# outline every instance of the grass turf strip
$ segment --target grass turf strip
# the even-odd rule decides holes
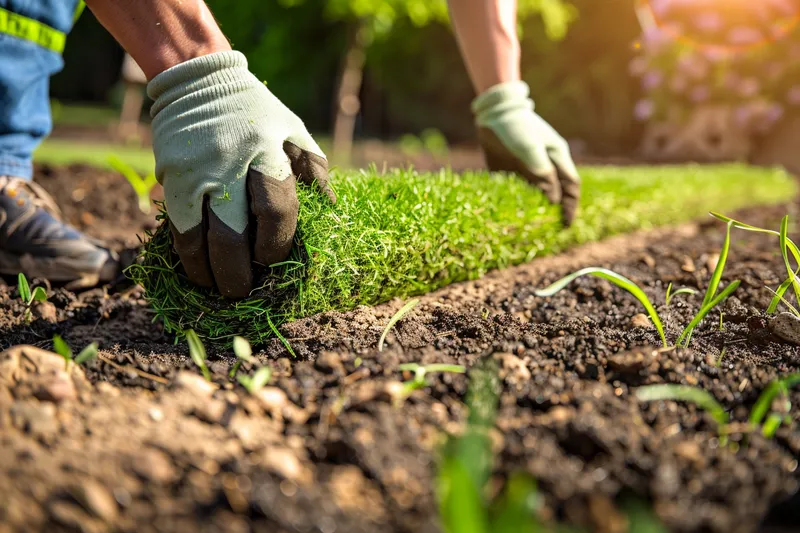
[[[311,188],[299,186],[300,211],[296,245],[287,261],[264,270],[259,287],[246,300],[228,301],[214,291],[193,286],[182,272],[165,223],[148,240],[140,262],[129,269],[132,279],[145,287],[147,297],[168,332],[179,334],[190,327],[207,341],[229,345],[234,335],[241,335],[256,345],[278,335],[277,325],[327,310],[345,310],[427,292],[455,282],[478,278],[491,270],[511,266],[585,242],[594,241],[614,234],[686,221],[713,210],[724,212],[747,206],[773,204],[789,200],[796,194],[796,183],[782,171],[733,165],[713,166],[617,167],[583,167],[583,193],[581,208],[573,226],[565,230],[560,225],[560,207],[550,205],[540,192],[517,177],[477,172],[458,174],[447,171],[421,174],[411,170],[395,170],[383,175],[374,170],[334,173],[331,181],[339,199],[335,206],[321,200]]]

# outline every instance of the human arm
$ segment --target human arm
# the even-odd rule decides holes
[[[561,204],[564,222],[568,225],[574,220],[580,197],[580,180],[566,141],[534,111],[533,101],[529,97],[529,88],[520,78],[520,45],[516,30],[517,0],[449,0],[450,15],[462,56],[478,97],[473,101],[472,109],[476,117],[479,138],[489,170],[516,172],[543,191],[551,202]]]
[[[224,297],[245,298],[256,286],[255,265],[269,266],[286,258],[292,248],[298,213],[295,181],[316,185],[332,202],[336,198],[328,185],[328,161],[299,118],[281,103],[248,69],[246,57],[233,51],[202,0],[89,0],[88,6],[142,67],[150,81],[147,92],[154,101],[151,111],[156,174],[164,190],[173,243],[188,278],[198,285],[217,288]]]

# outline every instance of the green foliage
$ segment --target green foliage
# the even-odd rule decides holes
[[[415,307],[419,303],[419,299],[413,299],[408,302],[391,317],[389,322],[381,334],[378,345],[378,351],[381,352],[383,348],[386,337],[391,329],[398,321]]]
[[[414,376],[412,379],[404,383],[404,394],[407,395],[414,391],[425,387],[429,384],[426,378],[428,374],[439,372],[465,373],[466,369],[463,365],[438,364],[420,365],[416,363],[409,363],[398,365],[398,370],[413,372]]]
[[[64,358],[65,362],[65,367],[66,369],[71,361],[79,365],[84,364],[96,358],[98,354],[98,345],[96,342],[89,345],[79,352],[78,355],[73,357],[73,351],[60,335],[57,334],[53,336],[53,351]]]
[[[729,416],[720,403],[708,392],[703,389],[689,386],[669,384],[661,384],[641,387],[636,390],[636,397],[641,401],[645,402],[665,400],[684,401],[693,403],[704,410],[708,412],[717,423],[721,436],[729,421]]]
[[[324,201],[309,187],[299,186],[300,213],[295,247],[287,260],[264,271],[259,288],[243,301],[225,300],[215,291],[193,286],[182,272],[165,220],[146,245],[141,260],[127,271],[140,284],[168,332],[179,334],[191,327],[210,342],[230,344],[233,336],[242,334],[257,345],[276,335],[276,324],[328,310],[346,311],[358,307],[421,294],[452,283],[477,278],[494,269],[503,268],[622,232],[684,221],[707,213],[710,207],[731,210],[749,205],[778,203],[795,193],[795,184],[784,172],[731,165],[718,166],[652,167],[583,167],[583,192],[581,208],[573,226],[565,230],[560,223],[560,208],[549,204],[540,192],[517,177],[479,172],[421,174],[406,170],[394,170],[384,175],[375,170],[332,173],[332,183],[339,197],[335,207]]]
[[[545,289],[535,291],[535,294],[540,297],[549,297],[564,289],[567,285],[579,277],[586,275],[596,276],[609,281],[633,295],[645,308],[652,321],[659,333],[665,347],[668,346],[662,322],[656,310],[643,290],[636,285],[633,281],[615,272],[603,268],[589,267],[578,271],[567,276],[557,281]]]
[[[237,378],[238,382],[251,394],[255,394],[265,386],[268,384],[272,376],[272,372],[271,368],[267,366],[262,366],[251,376],[238,375]]]
[[[696,294],[696,290],[689,288],[682,288],[678,289],[673,292],[672,289],[672,281],[668,285],[665,295],[665,305],[669,306],[672,297],[676,296],[680,294]]]
[[[768,438],[772,438],[775,432],[785,419],[789,420],[788,415],[791,405],[788,396],[788,391],[793,387],[800,384],[800,373],[793,373],[781,379],[771,382],[764,390],[756,402],[751,410],[749,421],[754,428],[762,424],[762,434]],[[783,401],[782,408],[777,412],[773,411],[774,401],[780,397]],[[768,419],[764,422],[765,416]]]
[[[205,361],[207,357],[205,347],[194,330],[190,329],[184,332],[184,334],[189,347],[190,357],[197,367],[200,369],[203,376],[207,381],[211,381],[211,375]]]
[[[735,228],[753,232],[762,233],[778,236],[780,249],[788,274],[788,278],[780,284],[777,290],[768,289],[774,293],[774,297],[767,309],[767,313],[771,314],[776,312],[779,305],[782,301],[795,315],[800,316],[800,312],[784,297],[789,287],[794,287],[796,301],[800,304],[800,278],[798,274],[800,270],[800,249],[788,236],[788,215],[784,216],[781,222],[780,231],[771,230],[750,225],[727,217],[716,212],[710,214],[720,220],[727,222]],[[796,271],[791,265],[789,254],[798,266]]]
[[[158,184],[154,171],[143,176],[138,173],[133,167],[115,155],[108,156],[108,164],[115,170],[125,177],[133,189],[137,196],[139,208],[143,213],[149,214],[151,209],[150,191]]]
[[[31,310],[30,308],[34,301],[45,302],[47,299],[47,295],[46,291],[43,287],[38,286],[31,290],[29,283],[26,277],[23,273],[18,273],[18,289],[20,296],[20,298],[26,306],[24,317],[26,322],[30,322],[32,319]]]
[[[740,284],[740,280],[736,280],[732,282],[709,302],[701,307],[701,308],[692,320],[682,332],[676,344],[688,347],[693,331],[713,308],[720,304],[736,290]]]

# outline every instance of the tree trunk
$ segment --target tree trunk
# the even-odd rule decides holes
[[[359,95],[362,84],[366,52],[368,44],[368,31],[363,19],[353,24],[348,44],[342,64],[336,98],[336,115],[334,120],[333,137],[333,161],[339,164],[347,164],[350,160],[352,149],[356,119],[360,109],[360,102]]]

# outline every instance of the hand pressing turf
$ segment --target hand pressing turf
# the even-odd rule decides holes
[[[149,83],[148,92],[155,101],[152,112],[157,177],[163,186],[174,247],[190,281],[204,287],[216,287],[223,296],[237,300],[248,296],[254,287],[253,264],[266,266],[283,261],[291,250],[296,229],[299,205],[295,180],[314,186],[335,204],[335,196],[328,184],[328,165],[324,155],[299,118],[287,108],[248,70],[246,59],[239,52],[221,52],[190,60],[161,73]]]

